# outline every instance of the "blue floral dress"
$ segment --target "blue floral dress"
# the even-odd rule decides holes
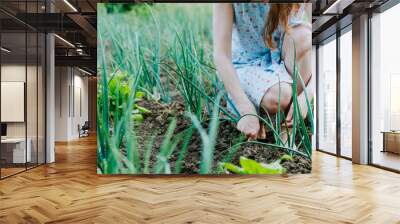
[[[276,49],[269,49],[265,44],[263,35],[264,31],[265,18],[269,11],[270,7],[269,3],[233,3],[234,15],[234,21],[232,37],[232,61],[239,79],[241,87],[258,110],[262,99],[268,89],[276,84],[280,82],[292,83],[291,75],[287,71],[281,56],[283,38],[284,32],[279,26],[273,33],[273,40],[277,47]],[[303,22],[298,16],[293,17],[289,18],[289,25],[292,26]],[[235,104],[232,100],[228,100],[228,109],[238,115]],[[305,11],[302,6],[298,14]]]

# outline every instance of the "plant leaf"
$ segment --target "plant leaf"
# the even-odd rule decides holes
[[[243,170],[243,169],[231,163],[222,163],[223,167],[229,171],[236,174],[246,174]]]

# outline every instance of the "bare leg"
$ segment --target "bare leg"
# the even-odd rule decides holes
[[[293,78],[294,55],[296,52],[296,60],[297,68],[299,69],[300,75],[307,86],[307,83],[311,78],[311,27],[306,25],[301,24],[293,27],[289,28],[289,31],[285,34],[282,47],[282,59],[284,60],[286,68],[289,73]],[[300,81],[298,81],[297,89],[299,95],[302,91],[302,86]]]
[[[299,73],[306,86],[310,82],[312,77],[311,68],[311,30],[311,26],[301,24],[290,28],[288,32],[286,33],[283,41],[282,52],[282,59],[284,60],[286,68],[290,75],[294,77],[294,63],[295,61],[298,69],[299,69]],[[303,92],[303,88],[300,80],[297,80],[297,94],[299,95]],[[287,142],[288,134],[287,132],[282,138],[283,142]],[[291,127],[286,127],[282,129],[285,130],[289,129],[289,133],[291,133]],[[310,95],[305,97],[309,97],[312,92],[308,90],[307,93]]]
[[[270,114],[276,114],[278,111],[278,105],[280,105],[280,109],[281,111],[285,111],[291,102],[292,92],[291,84],[285,82],[281,82],[277,84],[268,89],[262,99],[261,104],[260,106],[266,111]],[[279,93],[280,95],[280,103],[279,100]]]
[[[278,110],[280,104],[280,111],[286,111],[290,105],[292,96],[292,89],[291,84],[283,82],[282,82],[273,86],[269,89],[267,91],[262,99],[261,104],[260,106],[271,115],[275,114],[279,111]],[[280,136],[284,144],[288,143],[287,142],[288,137],[287,128],[282,126],[281,131],[281,136]],[[279,100],[279,93],[280,95],[280,103]],[[290,131],[292,129],[289,129],[289,133]],[[279,90],[279,86],[280,84],[280,88]]]

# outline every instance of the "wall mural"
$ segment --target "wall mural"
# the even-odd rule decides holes
[[[311,4],[305,3],[277,4],[265,3],[199,4],[157,4],[137,3],[125,4],[106,3],[98,5],[98,73],[97,122],[98,147],[97,154],[97,173],[102,174],[284,174],[307,173],[311,171],[312,143],[311,138],[314,131],[313,114],[314,75],[311,71]]]

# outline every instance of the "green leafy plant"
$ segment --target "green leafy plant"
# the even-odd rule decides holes
[[[235,165],[231,163],[221,163],[220,166],[226,171],[237,174],[284,174],[286,173],[286,169],[281,165],[283,161],[292,160],[293,160],[291,156],[287,155],[283,155],[281,158],[273,162],[268,164],[262,163],[260,163],[254,160],[241,156],[240,159],[240,165],[241,167]]]
[[[174,44],[171,49],[171,56],[174,62],[175,68],[176,66],[175,73],[177,76],[176,80],[178,89],[183,97],[186,106],[188,111],[195,114],[201,119],[201,115],[203,107],[203,101],[204,97],[200,94],[205,93],[203,78],[202,80],[199,68],[197,65],[195,56],[197,49],[196,50],[197,44],[194,39],[190,32],[184,32],[182,38],[177,32],[176,36],[177,38],[176,42],[179,44]],[[200,91],[193,87],[196,86],[200,88]]]
[[[196,127],[200,134],[202,141],[203,146],[201,153],[200,174],[208,174],[212,172],[212,167],[214,159],[214,154],[217,136],[218,136],[219,118],[219,102],[222,96],[221,92],[217,97],[215,101],[208,132],[201,126],[200,122],[196,116],[192,114],[189,114],[194,126]]]
[[[183,162],[188,149],[189,144],[194,131],[194,127],[192,124],[185,132],[182,142],[182,144],[178,157],[177,162],[176,160],[175,166],[174,173],[177,174],[181,173],[182,168],[182,164]]]
[[[118,73],[114,75],[108,83],[108,89],[110,120],[113,121],[122,115],[124,109],[126,109],[126,105],[131,94],[131,86],[133,81],[133,77],[129,75],[125,72],[126,73]],[[139,122],[143,120],[143,115],[147,115],[151,114],[151,111],[145,108],[140,106],[135,103],[142,100],[146,93],[140,91],[136,91],[135,96],[135,102],[132,108],[132,116],[133,120]],[[100,93],[98,96],[100,98],[104,96]]]
[[[191,139],[197,130],[202,141],[200,165],[200,173],[215,173],[215,163],[230,164],[233,157],[239,152],[240,146],[247,144],[255,144],[264,146],[261,150],[281,150],[292,156],[301,156],[311,160],[311,136],[313,128],[312,102],[307,99],[308,116],[306,122],[301,116],[296,92],[292,95],[294,108],[292,131],[285,127],[285,113],[279,109],[277,115],[267,115],[249,114],[243,116],[257,116],[273,137],[273,142],[245,141],[244,137],[236,139],[219,162],[214,158],[219,126],[222,121],[236,123],[239,119],[238,114],[231,114],[220,101],[222,95],[226,97],[226,92],[220,93],[224,88],[217,76],[212,59],[211,8],[197,5],[189,7],[158,4],[135,4],[126,11],[115,8],[115,13],[107,13],[108,4],[98,4],[98,34],[99,38],[98,59],[98,128],[98,171],[105,174],[122,173],[138,174],[143,173],[181,173]],[[136,135],[140,133],[137,129],[139,123],[153,112],[139,105],[140,100],[154,101],[170,104],[176,91],[185,104],[185,109],[192,123],[177,134],[176,121],[171,120],[168,129],[164,135],[158,152],[154,144],[159,138],[156,134],[144,140],[143,148]],[[299,84],[304,85],[295,61],[294,66],[293,89]],[[170,160],[172,153],[177,153],[175,167],[170,167]],[[155,166],[151,165],[152,154],[156,156]],[[244,157],[243,163],[255,164]],[[226,103],[234,106],[230,100],[225,97]],[[287,142],[282,136],[287,133]],[[208,123],[208,129],[203,127]],[[224,115],[222,119],[220,113]]]
[[[133,4],[125,4],[120,3],[118,4],[106,4],[105,6],[107,10],[108,13],[123,13],[132,10],[133,6]]]
[[[176,127],[176,119],[173,119],[170,124],[168,128],[167,132],[160,148],[160,151],[157,156],[157,161],[156,165],[154,169],[154,173],[158,174],[163,173],[171,174],[171,169],[168,161],[172,153],[181,139],[181,135],[179,135],[172,140],[173,138],[174,131]]]

